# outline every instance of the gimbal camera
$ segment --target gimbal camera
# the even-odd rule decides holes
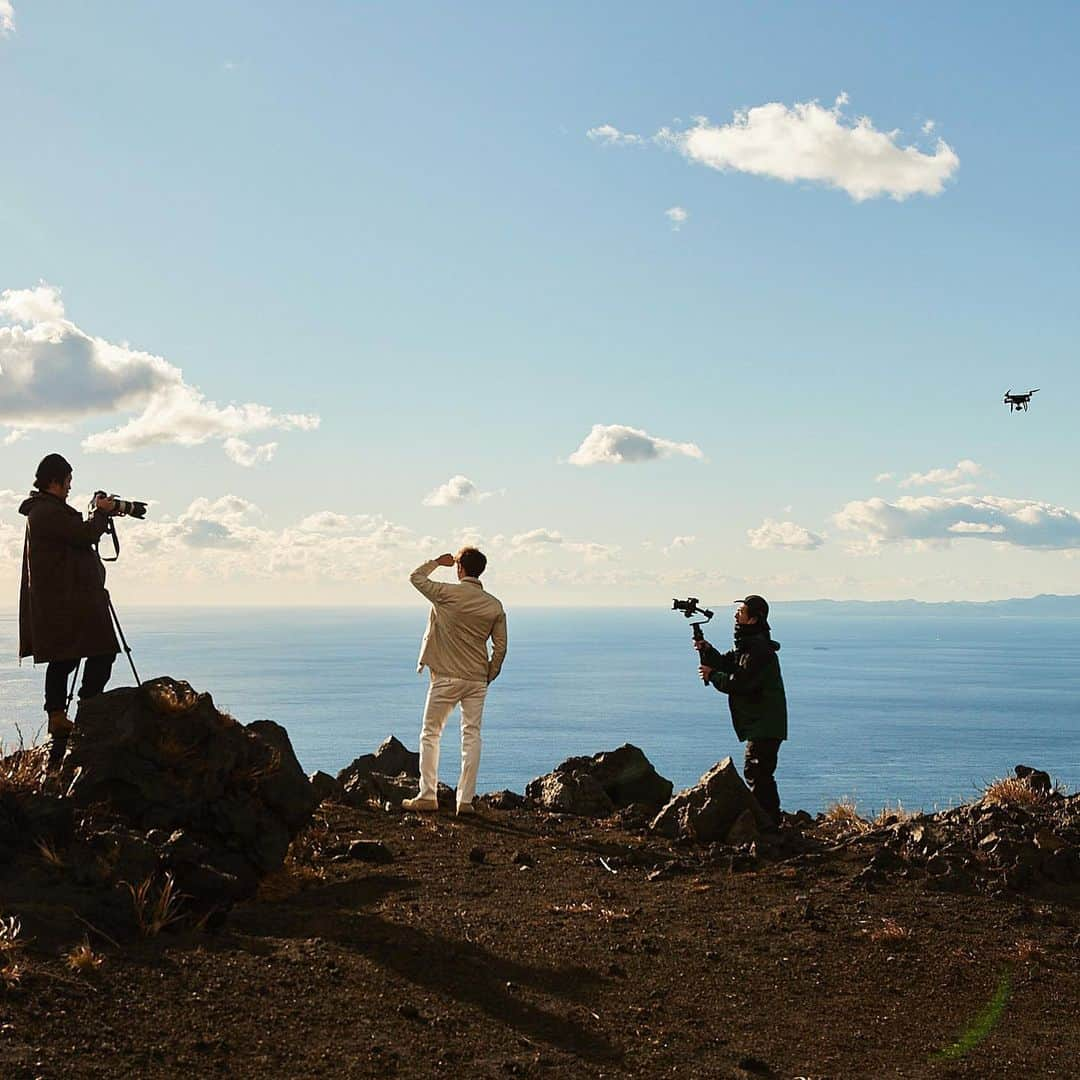
[[[692,619],[696,615],[703,616],[701,620],[691,623],[692,629],[692,637],[695,642],[705,640],[700,627],[713,619],[714,612],[708,609],[703,609],[698,606],[699,602],[697,598],[690,597],[684,600],[673,599],[673,610],[680,611],[688,619]],[[708,680],[702,679],[706,684]]]

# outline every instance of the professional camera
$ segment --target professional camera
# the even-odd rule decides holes
[[[680,611],[688,619],[700,614],[705,617],[705,621],[709,621],[713,616],[713,612],[707,609],[702,609],[698,607],[699,602],[697,598],[691,597],[685,600],[673,599],[673,606],[672,610]]]
[[[115,503],[115,509],[111,511],[110,516],[130,516],[137,519],[145,519],[148,507],[145,502],[124,500],[114,495],[108,495],[103,491],[96,491],[89,507],[91,512],[96,511],[96,499],[101,498],[111,498]]]

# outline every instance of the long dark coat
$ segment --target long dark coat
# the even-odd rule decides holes
[[[34,492],[20,505],[19,512],[27,517],[21,580],[19,624],[20,636],[19,657],[33,656],[35,663],[114,654],[120,652],[110,615],[104,568],[94,548],[109,522],[105,513],[95,513],[89,522],[63,500],[46,492]]]
[[[728,703],[735,732],[740,741],[768,738],[786,740],[788,732],[786,695],[777,653],[781,647],[765,632],[747,634],[737,649],[721,654],[707,642],[700,655],[702,663],[714,669],[710,681],[716,689],[728,695]]]

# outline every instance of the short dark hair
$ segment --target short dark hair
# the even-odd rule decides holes
[[[456,556],[456,560],[461,566],[467,576],[479,578],[486,568],[487,562],[486,556],[478,549],[474,547],[463,547]]]
[[[73,471],[72,467],[62,455],[53,453],[43,458],[37,468],[34,485],[38,490],[44,492],[53,483],[62,483]]]

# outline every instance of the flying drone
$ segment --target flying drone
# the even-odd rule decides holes
[[[1021,411],[1027,412],[1032,397],[1034,393],[1038,392],[1038,388],[1014,394],[1010,389],[1004,396],[1003,402],[1009,406],[1010,412]]]

